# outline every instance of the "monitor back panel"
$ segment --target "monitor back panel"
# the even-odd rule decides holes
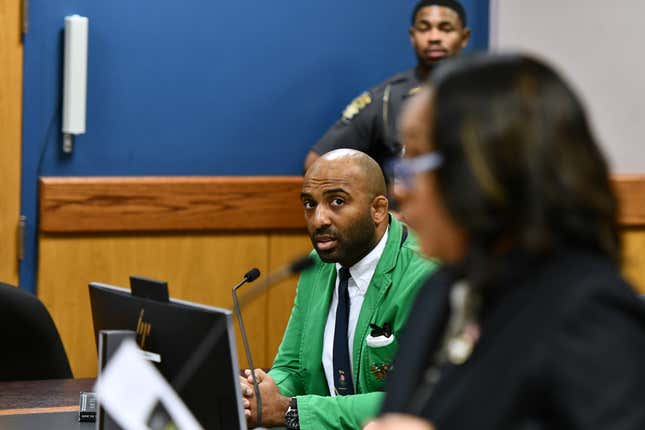
[[[137,342],[142,349],[159,355],[161,362],[154,365],[172,386],[196,349],[214,326],[221,335],[207,350],[206,359],[202,360],[178,390],[180,396],[203,426],[210,429],[231,429],[246,428],[243,412],[240,402],[239,372],[230,311],[171,299],[168,303],[132,296],[127,290],[96,283],[90,283],[90,297],[95,334],[102,330],[134,330],[137,334]]]

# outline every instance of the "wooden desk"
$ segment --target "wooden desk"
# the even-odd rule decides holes
[[[95,380],[91,378],[84,379],[70,379],[10,382],[0,382],[0,416],[5,415],[57,412],[79,411],[79,392],[84,391],[91,391]]]
[[[94,383],[93,377],[85,379],[70,379],[16,382],[0,382],[0,427],[4,430],[19,430],[48,428],[49,429],[94,429],[95,423],[78,423],[79,395],[80,391],[91,391]]]

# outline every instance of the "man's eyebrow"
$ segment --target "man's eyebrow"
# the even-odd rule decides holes
[[[441,17],[438,23],[437,22],[437,26],[440,26],[445,24],[449,24],[454,26],[457,25],[451,18],[445,17]],[[423,17],[424,18],[420,18],[416,21],[415,22],[415,26],[419,24],[433,25],[430,19]]]
[[[311,195],[310,194],[305,192],[301,192],[300,194],[300,198],[302,199],[311,197]]]
[[[333,188],[335,189],[330,189],[323,191],[323,195],[336,194],[344,194],[349,195],[349,193],[345,190],[342,188]]]

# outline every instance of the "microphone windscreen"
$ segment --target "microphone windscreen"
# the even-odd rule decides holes
[[[295,274],[300,272],[312,266],[315,262],[312,256],[307,255],[292,262],[289,267],[290,274]]]
[[[248,283],[252,282],[257,279],[260,275],[260,270],[257,268],[253,268],[247,272],[244,276],[244,277]]]

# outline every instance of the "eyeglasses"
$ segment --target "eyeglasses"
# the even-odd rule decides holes
[[[412,188],[412,181],[416,173],[428,172],[437,169],[443,163],[443,157],[437,152],[431,152],[412,158],[396,159],[388,162],[387,171],[395,184],[404,186],[407,189]]]

